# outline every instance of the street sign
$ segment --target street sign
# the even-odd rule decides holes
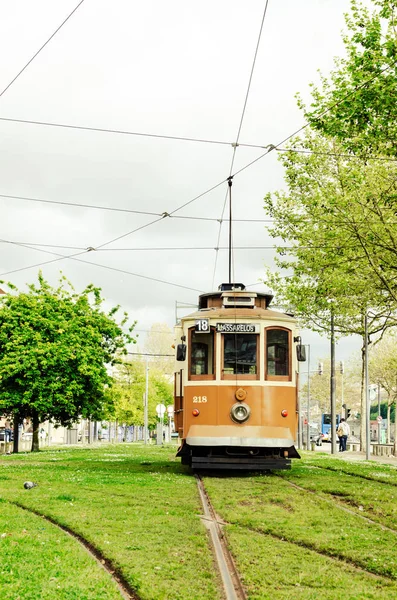
[[[174,407],[173,405],[169,405],[168,407],[167,405],[167,412],[169,417],[172,417],[174,413]]]
[[[166,411],[166,406],[163,404],[158,404],[156,407],[156,412],[158,416],[158,417],[162,418],[164,415]]]
[[[370,401],[374,401],[377,397],[377,386],[372,386],[374,385],[370,386],[369,387],[369,397]]]
[[[380,414],[377,418],[378,423],[382,423],[383,419],[381,415]]]

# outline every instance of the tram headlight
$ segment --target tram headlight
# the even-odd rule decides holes
[[[240,424],[245,422],[249,419],[251,411],[250,407],[244,403],[237,403],[232,406],[230,413],[232,420]]]

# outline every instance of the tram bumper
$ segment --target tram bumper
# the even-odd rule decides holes
[[[247,426],[235,425],[219,426],[193,425],[189,429],[186,441],[189,445],[196,446],[220,446],[269,447],[279,448],[292,446],[294,442],[289,428],[269,426]]]
[[[214,448],[218,447],[239,448],[259,448],[277,451],[278,450],[285,450],[287,454],[288,458],[300,458],[300,457],[294,446],[294,441],[290,429],[286,427],[264,426],[232,425],[218,426],[204,425],[192,425],[189,429],[186,439],[186,444],[192,448],[197,447],[203,448],[208,447]]]

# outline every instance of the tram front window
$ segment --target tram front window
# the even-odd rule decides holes
[[[197,333],[194,331],[191,332],[191,341],[190,345],[191,349],[190,366],[190,376],[214,376],[214,333],[212,330],[208,333]]]
[[[224,375],[257,375],[258,371],[257,366],[257,340],[258,336],[255,334],[223,334],[223,340],[224,354],[223,371]]]
[[[275,329],[268,329],[266,334],[267,356],[267,374],[271,376],[289,376],[289,332],[286,330],[274,328]]]

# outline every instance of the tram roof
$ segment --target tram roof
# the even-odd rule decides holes
[[[277,320],[281,321],[296,322],[296,318],[289,314],[272,310],[257,307],[253,308],[247,308],[239,307],[235,308],[213,307],[211,308],[200,309],[186,316],[182,317],[181,321],[192,319],[207,318],[211,319],[218,318],[235,320],[240,318],[254,320]]]
[[[273,299],[273,295],[269,293],[253,292],[250,291],[245,288],[244,284],[238,283],[234,283],[230,284],[221,284],[217,290],[199,295],[199,308],[202,309],[209,307],[209,299],[221,298],[226,295],[234,297],[240,297],[244,296],[249,297],[253,297],[265,300],[265,306],[267,309]]]

